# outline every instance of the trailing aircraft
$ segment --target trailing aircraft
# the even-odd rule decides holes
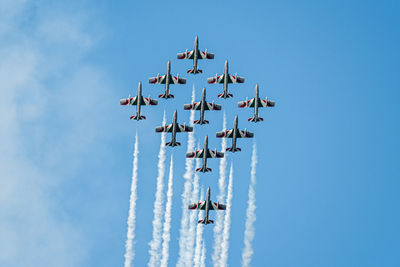
[[[273,107],[275,106],[275,102],[266,98],[265,100],[259,98],[259,88],[258,84],[256,84],[255,91],[255,97],[249,101],[246,97],[245,101],[238,102],[238,107],[241,108],[250,107],[254,107],[254,116],[248,119],[248,121],[253,122],[263,121],[263,118],[259,117],[258,108],[261,107]]]
[[[172,133],[172,137],[171,141],[166,143],[165,145],[174,147],[175,146],[179,146],[182,144],[176,141],[176,133],[181,132],[191,132],[193,131],[193,127],[184,125],[181,125],[177,123],[177,112],[175,109],[173,116],[173,120],[171,124],[156,127],[155,130],[157,132],[168,132]]]
[[[170,98],[174,98],[174,95],[170,94],[169,89],[169,85],[172,84],[186,84],[186,79],[184,78],[179,77],[179,73],[176,77],[170,74],[171,64],[169,60],[167,63],[167,70],[165,75],[160,76],[158,73],[156,77],[153,77],[149,78],[149,83],[152,84],[165,84],[165,93],[158,96],[160,98],[168,99]]]
[[[219,99],[220,98],[224,98],[224,99],[233,97],[233,95],[228,92],[228,84],[231,83],[244,83],[245,79],[242,77],[237,76],[237,74],[233,75],[230,75],[228,71],[228,62],[226,59],[224,70],[224,74],[220,75],[216,74],[216,76],[208,78],[207,81],[210,84],[219,84],[223,83],[224,85],[224,90],[222,94],[218,94]]]
[[[212,202],[210,199],[210,187],[208,187],[206,195],[206,200],[202,202],[190,204],[187,209],[194,210],[205,210],[205,215],[204,219],[198,221],[198,223],[201,223],[206,225],[208,224],[212,224],[215,222],[214,221],[209,219],[209,211],[212,210],[226,210],[226,206],[225,204],[221,204],[218,202]]]
[[[185,110],[200,110],[200,119],[193,122],[195,124],[201,124],[199,125],[205,124],[209,124],[209,121],[204,119],[204,111],[209,110],[221,110],[221,105],[217,104],[213,103],[215,102],[210,103],[206,101],[206,92],[205,88],[203,88],[201,101],[199,102],[194,102],[190,104],[185,104],[184,107]]]
[[[235,116],[233,129],[219,132],[216,133],[216,137],[221,138],[232,138],[232,147],[226,149],[226,151],[234,152],[238,151],[242,151],[241,150],[236,144],[237,138],[252,138],[254,135],[254,133],[250,132],[247,131],[247,129],[243,130],[238,129],[238,116]]]
[[[208,149],[208,136],[205,136],[204,143],[204,148],[201,150],[191,152],[187,152],[186,155],[187,158],[202,158],[203,162],[202,167],[196,169],[196,171],[199,171],[204,173],[207,172],[211,172],[212,170],[211,168],[207,168],[207,158],[221,158],[225,157],[223,152],[219,152],[215,149],[216,150],[212,150]]]
[[[144,105],[157,105],[158,101],[154,99],[151,99],[150,96],[148,98],[144,98],[142,95],[142,87],[141,82],[139,82],[138,89],[138,93],[136,97],[131,97],[129,94],[128,98],[120,99],[120,105],[136,105],[137,107],[137,114],[133,116],[130,117],[131,120],[138,120],[146,119],[146,117],[142,115],[141,114],[141,106]]]

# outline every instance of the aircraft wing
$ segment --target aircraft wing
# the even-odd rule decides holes
[[[120,105],[137,105],[138,99],[137,95],[136,97],[132,97],[121,99],[120,100]]]
[[[262,107],[260,106],[265,107],[273,107],[275,106],[275,102],[267,99],[267,97],[264,101],[264,99],[259,99],[259,106]]]
[[[170,83],[177,84],[186,84],[186,79],[184,78],[180,78],[179,76],[175,76],[177,77],[171,75],[170,78]]]
[[[186,104],[184,105],[184,109],[187,110],[200,110],[201,108],[201,102],[195,102],[197,103]]]
[[[160,76],[158,75],[157,77],[153,77],[149,78],[149,83],[152,84],[165,84],[166,82],[166,75]]]
[[[158,104],[158,100],[152,99],[150,97],[146,98],[142,97],[142,102],[141,100],[142,105],[156,105]]]
[[[176,132],[191,132],[193,131],[193,127],[189,126],[186,126],[186,124],[182,125],[178,125],[178,129],[177,127]]]
[[[205,109],[206,110],[221,110],[222,106],[221,108],[221,105],[213,103],[212,101],[212,103],[206,102]]]
[[[226,206],[225,204],[221,204],[218,202],[210,202],[211,205],[209,205],[209,209],[212,210],[226,210]]]
[[[214,59],[214,53],[210,53],[206,51],[203,52],[202,50],[199,54],[200,54],[199,59]]]
[[[238,102],[238,107],[241,108],[250,107],[254,107],[255,101],[254,97],[253,99],[249,100],[243,101]]]
[[[244,77],[240,77],[236,75],[229,75],[228,83],[244,83],[245,80]]]
[[[212,150],[208,149],[207,152],[207,158],[222,158],[224,157],[224,153],[223,152],[219,152],[215,150]]]
[[[193,50],[191,51],[187,51],[182,53],[178,53],[177,55],[177,59],[193,59],[194,57],[194,52]]]
[[[253,134],[255,133],[249,132],[246,130],[238,130],[238,133],[236,137],[239,138],[251,138],[255,135]]]
[[[155,130],[157,132],[172,132],[172,124],[168,124],[170,125],[160,126],[156,127]]]
[[[204,153],[204,149],[201,150],[189,152],[186,153],[186,157],[189,158],[202,158]]]
[[[188,205],[188,209],[194,210],[198,209],[196,210],[205,210],[206,202],[207,201],[202,201],[204,202],[200,202],[191,204]]]
[[[216,133],[216,137],[221,138],[233,138],[233,129],[230,130],[229,130],[218,132]]]
[[[217,74],[216,76],[207,78],[207,81],[209,84],[213,84],[224,83],[224,74],[218,76]]]

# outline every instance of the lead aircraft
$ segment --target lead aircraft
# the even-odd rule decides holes
[[[247,100],[238,102],[238,107],[241,108],[250,107],[254,107],[254,116],[248,119],[249,122],[254,122],[263,121],[263,118],[259,117],[258,108],[261,107],[273,107],[275,106],[275,102],[266,98],[265,100],[259,98],[259,88],[258,84],[256,84],[255,91],[255,97],[249,101],[246,97],[246,99]]]
[[[201,168],[197,168],[196,171],[199,171],[204,173],[207,172],[211,172],[212,170],[211,168],[207,168],[207,158],[221,158],[225,157],[223,152],[219,152],[215,149],[216,150],[212,150],[208,149],[208,136],[205,136],[204,143],[204,148],[201,150],[191,152],[187,152],[186,155],[187,158],[201,158],[203,159],[203,163]]]
[[[188,206],[188,209],[193,210],[205,210],[205,215],[204,219],[198,221],[198,223],[201,223],[206,225],[208,224],[212,224],[215,222],[214,221],[209,219],[209,211],[212,210],[226,210],[226,206],[225,204],[221,204],[218,202],[212,202],[210,199],[210,187],[208,187],[206,195],[206,199],[205,201],[191,204]]]
[[[174,98],[174,95],[170,94],[169,91],[169,85],[172,84],[186,84],[186,79],[184,78],[180,78],[178,73],[176,77],[170,74],[170,72],[171,64],[169,60],[167,63],[167,70],[165,75],[160,76],[158,73],[156,77],[153,77],[149,78],[149,83],[152,84],[165,84],[165,93],[158,96],[160,98],[168,99],[170,98]]]
[[[184,125],[179,125],[177,122],[177,111],[175,110],[173,115],[173,119],[172,124],[160,126],[156,127],[155,130],[157,132],[170,132],[172,133],[172,137],[171,141],[165,144],[167,146],[172,146],[172,147],[181,145],[181,143],[177,142],[176,139],[176,133],[179,132],[191,132],[193,131],[193,127]]]
[[[241,150],[240,148],[236,146],[236,142],[237,138],[252,138],[254,135],[254,133],[250,132],[247,131],[247,129],[243,130],[238,129],[238,116],[235,116],[233,129],[219,132],[216,133],[216,137],[221,138],[232,138],[232,147],[226,149],[226,151],[234,152],[238,151],[242,151]]]
[[[147,118],[141,114],[141,106],[144,105],[157,105],[158,101],[154,99],[151,99],[150,96],[148,98],[144,98],[142,95],[142,87],[141,82],[139,82],[138,89],[138,93],[136,97],[131,97],[129,94],[128,98],[120,99],[120,105],[136,105],[137,107],[137,114],[130,117],[131,120],[142,120]]]
[[[205,88],[203,88],[201,101],[199,102],[194,102],[190,104],[185,104],[184,107],[185,110],[200,110],[200,119],[193,122],[195,124],[201,124],[199,125],[205,124],[209,124],[209,121],[204,119],[204,111],[209,110],[221,110],[221,105],[213,103],[208,103],[206,100],[206,92]]]
[[[199,50],[198,43],[198,36],[196,36],[194,46],[194,50],[190,51],[189,52],[186,48],[186,51],[182,53],[178,53],[177,56],[178,59],[193,59],[193,68],[188,70],[187,73],[194,74],[202,73],[202,70],[198,69],[198,60],[203,59],[214,59],[214,54],[212,53],[207,52],[206,48],[204,52]]]
[[[220,75],[216,74],[216,75],[217,76],[208,78],[207,81],[210,84],[214,84],[223,83],[224,85],[224,91],[222,94],[218,94],[219,99],[220,98],[224,98],[224,99],[233,97],[233,95],[228,92],[228,84],[231,83],[244,83],[245,79],[242,77],[238,77],[236,73],[235,75],[230,75],[228,71],[228,62],[226,59],[224,70],[224,74]]]

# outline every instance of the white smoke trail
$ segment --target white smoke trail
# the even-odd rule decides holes
[[[136,218],[136,209],[137,191],[138,169],[138,156],[139,152],[138,145],[138,135],[136,131],[134,150],[133,157],[133,167],[131,185],[130,204],[129,209],[129,213],[127,223],[128,227],[127,232],[127,238],[125,246],[126,250],[124,255],[125,259],[124,266],[127,267],[131,267],[135,254],[133,247],[134,243],[135,234]]]
[[[222,237],[221,251],[220,264],[219,266],[224,267],[228,266],[227,265],[228,256],[229,244],[230,229],[231,219],[231,206],[233,194],[233,167],[231,162],[229,177],[228,188],[226,203],[227,207],[225,212],[224,227]]]
[[[221,253],[222,233],[223,223],[224,217],[223,213],[217,212],[216,216],[216,220],[214,230],[214,249],[212,257],[213,262],[215,267],[219,267],[219,261]],[[225,197],[225,191],[226,167],[227,163],[226,156],[226,152],[225,157],[220,159],[219,172],[220,176],[218,181],[219,189],[219,193],[216,200],[222,203]],[[225,152],[227,143],[226,138],[222,138],[221,152]],[[224,110],[223,117],[223,131],[227,130],[226,129],[226,114]]]
[[[194,253],[193,264],[194,267],[200,267],[201,263],[201,257],[202,245],[203,239],[202,241],[203,227],[205,225],[197,223],[196,232],[196,240]],[[202,201],[204,197],[204,191],[202,187],[201,191],[200,198],[193,203],[197,203],[199,200]],[[204,215],[202,210],[199,210],[198,213],[198,220],[200,220],[202,219]],[[195,212],[194,212],[195,214],[197,213]]]
[[[196,236],[195,230],[196,232],[196,218],[197,213],[195,212],[190,212],[189,218],[189,222],[186,248],[186,257],[185,259],[186,265],[192,265],[192,263],[194,252],[195,234]],[[194,178],[192,184],[192,192],[191,196],[190,203],[196,203],[199,199],[199,176],[198,172],[194,172]],[[200,159],[196,157],[196,168],[200,168]]]
[[[190,200],[191,196],[190,192],[192,187],[193,165],[193,159],[186,158],[184,180],[185,178],[184,186],[184,190],[182,194],[182,214],[180,230],[179,247],[179,256],[177,266],[185,266],[186,254],[186,249],[188,234],[187,230],[189,221],[189,215],[188,211],[187,206]],[[194,135],[194,131],[188,134],[188,141],[187,152],[194,150],[195,139]],[[195,115],[195,111],[191,109],[190,116],[190,125],[193,126],[194,117]],[[192,102],[194,102],[195,96],[195,88],[193,84],[192,95]]]
[[[158,157],[158,172],[155,198],[153,211],[154,215],[153,222],[152,221],[153,229],[153,236],[151,241],[149,244],[150,248],[149,252],[150,258],[148,265],[150,267],[156,267],[160,266],[160,250],[162,238],[161,237],[162,221],[163,211],[163,181],[165,173],[165,161],[166,157],[165,152],[166,132],[161,132],[161,140],[160,149]],[[164,110],[163,122],[162,126],[166,124],[166,118]]]
[[[203,241],[202,249],[201,254],[200,266],[202,267],[206,267],[205,261],[206,259],[206,251],[205,242]]]
[[[163,237],[162,250],[161,266],[165,267],[168,265],[169,251],[170,234],[171,224],[171,211],[172,207],[173,187],[173,155],[171,155],[168,184],[167,195],[167,200],[165,214],[165,218],[163,228],[163,232],[162,239]]]
[[[255,232],[254,223],[256,219],[255,210],[256,209],[255,202],[256,201],[255,194],[256,176],[257,154],[256,147],[256,143],[254,140],[253,145],[253,149],[251,161],[251,175],[249,188],[248,195],[248,205],[246,213],[246,219],[244,237],[244,248],[242,254],[242,267],[249,267],[252,257],[253,253],[252,245],[252,241],[254,238]]]

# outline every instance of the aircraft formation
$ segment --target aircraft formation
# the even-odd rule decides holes
[[[202,166],[196,169],[197,172],[210,172],[213,170],[207,167],[207,159],[212,158],[223,158],[226,152],[240,152],[241,150],[237,145],[237,138],[250,138],[254,137],[254,133],[244,130],[238,129],[238,116],[235,116],[233,127],[234,128],[215,133],[217,138],[232,138],[232,146],[227,148],[225,152],[220,152],[216,150],[212,150],[208,148],[208,135],[205,136],[203,149],[193,151],[186,153],[186,158],[198,158],[202,159]],[[259,87],[256,83],[254,98],[238,102],[238,108],[254,108],[254,114],[247,121],[256,123],[264,120],[259,115],[259,108],[274,107],[276,103],[268,98],[262,99],[259,96]],[[218,94],[218,98],[232,98],[233,94],[229,93],[228,88],[228,83],[244,83],[245,78],[237,75],[230,75],[228,69],[228,61],[225,61],[224,72],[223,74],[207,78],[208,84],[223,84],[223,92]],[[174,97],[170,92],[170,84],[186,84],[186,79],[181,77],[171,75],[171,62],[168,61],[165,75],[148,78],[150,84],[165,84],[165,92],[157,97],[167,100]],[[205,59],[214,59],[214,54],[209,52],[199,50],[199,41],[198,36],[196,36],[193,50],[180,53],[177,54],[177,59],[193,59],[193,67],[186,72],[189,74],[200,74],[204,71],[198,68],[198,60]],[[222,106],[213,102],[207,102],[206,97],[206,89],[203,87],[201,101],[183,105],[185,110],[200,110],[200,115],[199,119],[193,121],[194,125],[210,124],[205,118],[205,111],[221,110]],[[155,132],[159,133],[163,132],[172,134],[171,141],[164,145],[173,147],[182,145],[176,139],[176,134],[183,132],[193,132],[193,126],[182,125],[178,123],[177,110],[175,110],[173,116],[171,124],[159,126],[155,128]],[[158,101],[149,97],[146,98],[142,96],[142,85],[139,81],[137,96],[120,99],[120,105],[137,105],[137,113],[129,118],[132,120],[142,120],[147,118],[141,114],[141,105],[157,105]],[[208,187],[205,200],[197,203],[189,204],[187,209],[194,210],[205,210],[205,215],[204,219],[198,221],[198,223],[207,224],[212,224],[214,221],[209,219],[209,210],[226,210],[226,205],[216,202],[210,201],[210,187]]]

